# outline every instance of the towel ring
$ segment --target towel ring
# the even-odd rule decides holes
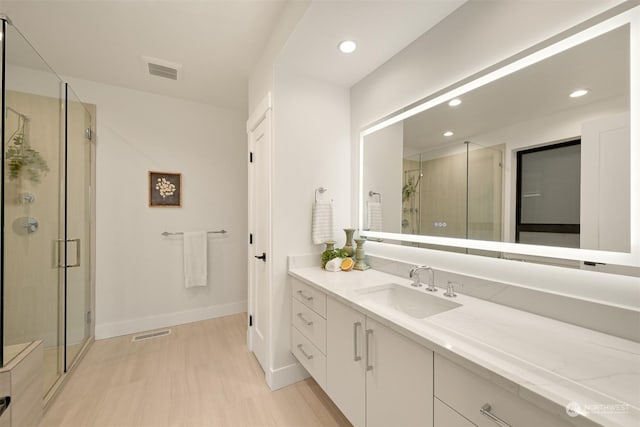
[[[318,202],[318,193],[322,194],[326,192],[327,190],[327,189],[323,187],[320,187],[315,190],[315,202]]]
[[[376,192],[372,191],[369,191],[369,197],[379,196],[378,197],[378,202],[382,203],[381,202],[381,193]]]

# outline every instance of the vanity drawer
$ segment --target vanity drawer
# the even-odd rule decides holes
[[[558,416],[552,414],[520,398],[516,395],[492,383],[485,379],[437,354],[434,359],[434,393],[437,398],[475,424],[480,427],[495,427],[502,424],[497,421],[492,420],[490,416],[495,416],[506,424],[515,427],[567,427],[571,425]],[[481,410],[486,404],[490,405],[490,414],[482,414]]]
[[[298,300],[324,318],[326,318],[326,295],[322,292],[294,278],[292,281],[292,294],[294,299]]]
[[[294,298],[292,301],[292,324],[322,352],[326,354],[326,320],[318,314]]]
[[[440,401],[439,399],[434,397],[434,427],[475,427],[475,424],[474,424],[445,404]]]
[[[324,390],[326,390],[326,358],[324,354],[294,327],[292,330],[292,352],[295,356],[309,373],[321,387]]]

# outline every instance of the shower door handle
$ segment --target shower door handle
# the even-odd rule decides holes
[[[66,268],[79,267],[81,264],[81,239],[77,238],[79,239],[75,239],[65,240],[63,239],[57,240],[58,244],[58,268]],[[61,259],[60,254],[67,248],[67,244],[71,243],[76,242],[76,262],[73,264],[69,264],[65,265],[65,259]],[[65,243],[64,248],[60,249],[60,243]]]
[[[69,268],[74,267],[80,267],[81,263],[81,239],[77,238],[78,239],[71,239],[66,242],[68,243],[75,242],[76,244],[76,263],[74,264],[69,264],[65,266]]]

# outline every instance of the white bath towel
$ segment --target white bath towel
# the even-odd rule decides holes
[[[383,223],[382,206],[380,202],[368,201],[367,204],[367,223],[369,230],[374,231],[383,231],[382,229]]]
[[[316,201],[313,206],[312,211],[312,240],[313,244],[321,244],[327,241],[330,241],[334,239],[333,232],[333,206],[331,201]]]
[[[207,285],[207,234],[205,230],[198,232],[185,232],[183,237],[184,245],[184,267],[185,287],[188,288]]]

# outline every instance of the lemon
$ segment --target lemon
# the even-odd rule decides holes
[[[341,269],[344,271],[349,271],[353,269],[354,263],[353,259],[351,258],[346,258],[342,261],[341,265]]]

